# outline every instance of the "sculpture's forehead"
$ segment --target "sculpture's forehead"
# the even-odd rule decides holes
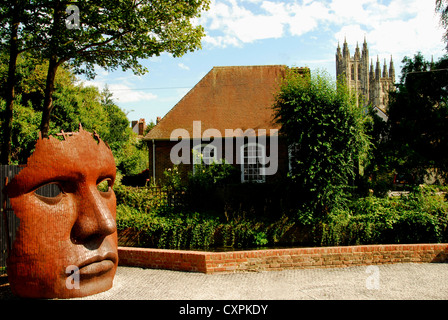
[[[11,182],[10,188],[16,191],[12,193],[18,194],[19,189],[22,193],[30,191],[28,189],[40,184],[56,180],[70,180],[95,179],[102,176],[115,176],[115,162],[111,151],[108,147],[102,140],[93,138],[90,133],[81,129],[80,131],[64,140],[60,140],[53,137],[46,139],[40,139],[37,141],[35,151],[29,159],[26,166]]]
[[[71,171],[78,170],[86,171],[104,166],[114,166],[113,156],[110,150],[104,142],[95,140],[87,131],[81,131],[66,140],[61,141],[53,137],[46,139],[39,139],[36,145],[35,151],[28,161],[27,168],[46,168],[54,170],[64,170]]]

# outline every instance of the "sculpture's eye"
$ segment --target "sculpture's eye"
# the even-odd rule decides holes
[[[62,197],[63,194],[62,189],[59,183],[55,182],[51,182],[46,184],[39,187],[34,191],[34,195],[35,195],[41,200],[49,204],[55,204],[59,202]]]
[[[105,178],[107,179],[100,180],[97,184],[97,190],[105,196],[109,195],[110,192],[112,187],[113,182],[112,181],[110,178]]]

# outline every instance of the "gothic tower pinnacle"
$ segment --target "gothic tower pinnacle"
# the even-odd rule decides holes
[[[386,59],[384,59],[383,72],[382,76],[383,78],[387,78],[388,77],[388,73],[387,68]]]
[[[353,56],[350,56],[350,52],[345,36],[342,49],[338,41],[336,53],[336,75],[338,79],[345,79],[350,92],[356,95],[357,104],[364,106],[369,104],[378,110],[381,110],[382,115],[385,116],[388,102],[388,95],[389,91],[394,90],[395,72],[392,56],[391,55],[389,68],[387,68],[386,58],[382,69],[378,54],[375,67],[372,59],[369,60],[369,50],[365,35],[361,50],[357,41]]]
[[[392,79],[393,83],[395,83],[395,70],[393,61],[392,56],[391,54],[390,64],[389,73],[389,75]]]
[[[375,77],[378,81],[380,78],[380,64],[379,57],[377,54],[377,59],[375,71]]]

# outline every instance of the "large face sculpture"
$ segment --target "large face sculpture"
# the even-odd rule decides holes
[[[12,292],[19,296],[42,298],[65,298],[86,296],[111,289],[118,262],[116,222],[116,200],[112,188],[116,171],[114,159],[110,149],[99,137],[80,128],[79,132],[64,137],[63,141],[53,137],[38,140],[33,155],[29,158],[26,167],[7,185],[7,192],[15,214],[20,220],[19,228],[7,264],[8,276]],[[43,196],[40,190],[49,185],[58,190],[49,196]]]

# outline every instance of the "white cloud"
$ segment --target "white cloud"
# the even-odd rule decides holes
[[[180,69],[187,70],[187,71],[191,69],[183,63],[178,63],[178,66]]]
[[[314,30],[318,27],[320,23],[330,19],[330,14],[328,9],[322,3],[318,2],[310,2],[312,3],[301,5],[291,5],[287,7],[287,11],[291,12],[290,18],[288,22],[290,33],[295,36],[299,36]]]
[[[285,1],[281,2],[252,0],[216,0],[211,2],[211,9],[200,18],[200,23],[204,26],[208,34],[204,42],[214,45],[222,47],[229,45],[238,46],[258,40],[274,38],[279,38],[285,35],[287,30],[293,35],[300,35],[313,30],[319,26],[319,22],[330,18],[329,11],[321,2],[311,1],[306,1],[302,4]]]
[[[200,23],[205,26],[208,33],[207,37],[204,42],[222,47],[229,45],[239,46],[242,43],[249,43],[258,40],[272,38],[277,38],[282,36],[284,23],[282,20],[282,16],[270,14],[258,14],[246,8],[243,3],[238,3],[237,0],[230,0],[226,1],[213,1],[211,5],[211,9],[200,18]],[[249,1],[255,3],[259,3],[259,1]],[[262,7],[264,6],[266,2],[262,2]]]
[[[250,15],[243,19],[239,19],[235,21],[230,27],[232,31],[236,36],[239,40],[245,43],[249,43],[257,40],[273,38],[280,38],[283,34],[283,24],[281,23],[273,17],[267,16],[258,16]]]
[[[219,47],[235,46],[240,47],[253,41],[288,36],[300,36],[318,30],[328,30],[325,32],[334,32],[335,44],[347,37],[347,41],[353,45],[357,41],[362,42],[366,35],[371,52],[380,52],[385,54],[412,55],[419,50],[423,52],[441,51],[444,47],[441,38],[443,33],[438,24],[438,18],[434,13],[434,1],[408,0],[393,0],[388,3],[378,0],[358,0],[354,1],[340,0],[323,1],[317,0],[296,0],[292,1],[258,0],[213,0],[209,11],[203,14],[200,23],[204,26],[207,34],[203,42],[209,45]]]
[[[141,90],[134,90],[131,86],[124,84],[116,84],[112,83],[112,84],[99,80],[92,80],[88,81],[84,81],[84,86],[95,86],[101,91],[107,86],[109,90],[113,95],[113,100],[120,103],[126,103],[143,101],[147,101],[157,99],[157,95],[152,93]]]
[[[126,103],[143,101],[147,101],[157,99],[157,95],[153,94],[154,93],[147,92],[140,90],[134,90],[130,87],[126,85],[120,84],[108,84],[109,90],[113,93],[113,97],[117,100],[122,103]]]
[[[329,20],[332,22],[339,24],[364,23],[371,21],[378,15],[376,14],[380,14],[385,10],[384,5],[378,4],[376,0],[359,0],[355,1],[339,0],[332,0],[329,6],[329,11],[330,15]]]
[[[395,61],[400,60],[406,55],[413,56],[417,51],[421,51],[424,55],[442,51],[445,45],[441,42],[443,31],[439,28],[438,19],[434,12],[434,3],[429,3],[416,0],[409,1],[399,0],[393,1],[387,6],[377,4],[371,0],[363,0],[368,6],[358,6],[357,11],[352,12],[350,17],[346,17],[351,23],[340,27],[339,31],[335,33],[335,40],[342,41],[347,36],[347,42],[352,43],[355,41],[362,41],[365,35],[369,44],[370,53],[379,54],[383,56],[387,56],[394,55]],[[342,0],[332,0],[337,12],[342,12],[342,9],[337,7]],[[362,19],[357,17],[365,17]]]
[[[241,46],[241,44],[238,40],[237,38],[230,36],[214,36],[206,35],[203,39],[202,41],[207,44],[209,44],[213,47],[225,48],[225,47],[229,46],[233,46],[237,47]]]

